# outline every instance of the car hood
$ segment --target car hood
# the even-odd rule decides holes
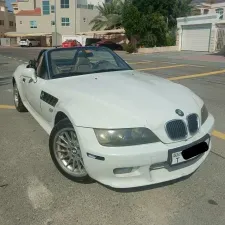
[[[200,113],[200,109],[203,102],[192,92],[188,88],[159,77],[132,70],[131,71],[113,72],[101,73],[56,79],[49,82],[49,90],[53,90],[62,104],[67,103],[67,109],[79,118],[76,123],[76,125],[88,127],[115,128],[130,127],[145,126],[155,130],[160,129],[167,121],[181,117],[176,114],[174,110],[179,109],[183,111],[185,116],[190,113]]]

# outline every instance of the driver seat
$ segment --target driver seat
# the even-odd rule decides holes
[[[89,59],[85,57],[78,57],[77,63],[76,64],[74,68],[74,72],[83,73],[87,72],[91,72],[92,70],[92,65]]]

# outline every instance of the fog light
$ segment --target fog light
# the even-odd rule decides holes
[[[140,167],[129,167],[125,168],[117,168],[113,170],[114,174],[123,174],[130,173],[138,169]]]

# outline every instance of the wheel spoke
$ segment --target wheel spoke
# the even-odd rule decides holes
[[[81,165],[84,167],[83,159],[80,157],[78,159]]]
[[[79,162],[81,161],[77,160],[76,160],[78,168],[79,171],[82,172],[81,164]]]
[[[63,135],[61,135],[58,137],[68,145],[69,144],[66,139],[65,139]]]
[[[59,141],[57,141],[56,144],[67,149],[68,148],[68,144],[65,144]]]
[[[68,143],[68,146],[69,144],[71,148],[71,143],[72,141],[68,133],[69,132],[66,132],[64,133]]]
[[[67,163],[66,167],[68,167],[72,159],[73,158],[70,158]]]
[[[57,149],[57,152],[62,153],[68,153],[70,151],[66,150],[59,149],[58,151]]]
[[[68,158],[69,154],[66,155],[59,159],[63,160],[67,158]]]
[[[76,161],[74,157],[73,159],[73,165],[72,172],[73,170],[73,173],[76,168],[76,162],[75,164]]]

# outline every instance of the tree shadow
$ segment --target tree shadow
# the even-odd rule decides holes
[[[0,86],[8,85],[11,84],[11,77],[0,77]]]

